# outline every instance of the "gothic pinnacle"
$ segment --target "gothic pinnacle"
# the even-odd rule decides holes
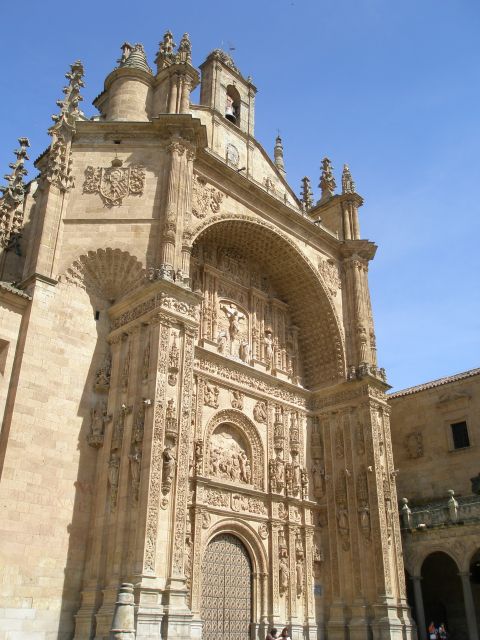
[[[23,179],[26,175],[27,171],[24,166],[25,160],[28,160],[27,149],[30,145],[28,139],[24,137],[18,139],[21,148],[15,150],[16,161],[9,164],[12,171],[9,175],[5,175],[4,177],[8,184],[6,187],[0,187],[0,191],[3,193],[2,205],[7,203],[7,199],[13,203],[18,204],[23,200],[25,186]]]
[[[60,114],[52,115],[52,119],[55,124],[50,128],[49,132],[51,135],[53,131],[60,128],[64,124],[73,129],[76,120],[84,116],[78,105],[83,99],[80,93],[80,89],[84,86],[83,77],[84,71],[83,64],[77,60],[74,64],[70,65],[70,72],[66,73],[65,76],[69,83],[63,90],[65,98],[56,102],[60,109]]]
[[[354,182],[349,168],[347,164],[344,164],[342,175],[342,194],[351,194],[356,192],[356,187]]]
[[[283,153],[283,147],[281,137],[277,135],[274,148],[274,162],[277,168],[284,178],[286,174]]]
[[[191,44],[190,39],[188,33],[184,33],[178,47],[177,62],[186,63],[191,63],[192,58],[191,57]]]
[[[311,186],[311,182],[309,178],[305,176],[302,180],[301,199],[302,204],[305,212],[312,208],[313,204],[313,194]]]
[[[28,160],[27,149],[30,145],[27,138],[23,137],[17,140],[20,144],[20,148],[14,151],[16,157],[16,161],[9,164],[12,172],[4,177],[7,182],[7,186],[1,187],[2,197],[0,200],[0,246],[8,249],[13,245],[19,246],[15,241],[19,237],[23,224],[23,211],[21,206],[25,196],[25,187],[24,178],[27,172],[24,166],[25,160]]]
[[[321,197],[319,202],[323,203],[334,195],[334,192],[336,188],[336,184],[335,179],[333,173],[333,168],[330,160],[325,156],[322,161],[321,169],[322,169],[319,186],[321,190]]]

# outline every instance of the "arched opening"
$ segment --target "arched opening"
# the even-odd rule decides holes
[[[338,319],[333,306],[314,266],[299,250],[290,238],[269,224],[254,220],[237,218],[232,220],[220,220],[203,228],[193,243],[191,265],[191,280],[193,289],[203,293],[200,332],[200,345],[281,379],[312,389],[334,384],[345,378],[344,347]]]
[[[480,549],[478,549],[472,557],[470,563],[470,580],[474,605],[474,609],[476,613],[477,634],[480,636]]]
[[[240,106],[241,102],[240,95],[236,87],[232,85],[228,85],[226,92],[225,115],[226,119],[227,119],[234,124],[239,125],[240,121]]]
[[[444,623],[451,640],[459,640],[464,637],[468,637],[462,586],[459,574],[459,570],[454,560],[444,552],[434,552],[424,560],[421,571],[422,579],[422,587],[425,615],[425,619],[427,626],[433,621],[436,627]]]
[[[252,563],[248,552],[244,544],[238,537],[228,533],[221,533],[213,538],[208,545],[203,558],[202,574],[201,614],[203,622],[203,629],[202,636],[203,640],[248,640],[250,636],[250,629],[252,622]]]

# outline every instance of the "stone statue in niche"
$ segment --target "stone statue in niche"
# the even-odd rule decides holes
[[[264,344],[265,361],[270,369],[273,365],[273,357],[274,353],[273,346],[274,343],[271,330],[266,330],[263,338]]]
[[[280,593],[282,594],[287,592],[289,584],[289,568],[288,557],[286,548],[280,548],[279,569],[279,583]]]
[[[116,505],[117,501],[120,458],[117,452],[113,451],[110,458],[108,465],[108,479],[110,487],[110,504],[112,509],[114,509]]]
[[[141,445],[135,444],[132,451],[129,455],[130,466],[134,499],[138,501],[139,490],[140,482],[140,474],[142,454],[142,450]]]
[[[239,356],[242,361],[247,363],[249,359],[250,348],[247,340],[243,339],[240,343],[239,350]]]
[[[208,382],[206,382],[204,390],[204,404],[213,408],[218,408],[219,404],[218,401],[219,391],[218,387]]]
[[[105,429],[106,424],[111,420],[111,416],[108,414],[107,405],[108,404],[104,403],[100,406],[98,405],[91,409],[91,419],[90,432],[87,437],[87,441],[89,445],[95,448],[100,448],[103,444]]]
[[[203,461],[203,440],[199,439],[195,442],[194,456],[195,464],[195,474],[201,474]]]
[[[244,362],[248,362],[250,357],[250,349],[247,314],[231,301],[224,300],[219,302],[219,324],[217,336],[217,348],[218,352],[228,356],[240,359]],[[224,287],[223,293],[227,295],[234,295],[234,292]]]
[[[222,354],[226,354],[227,352],[227,347],[228,341],[227,332],[223,330],[222,330],[218,333],[217,344],[217,348],[218,352]]]
[[[218,428],[212,436],[210,446],[209,474],[223,480],[238,483],[251,484],[252,478],[251,462],[246,450],[246,446],[238,433],[227,424]]]
[[[319,498],[323,497],[324,493],[324,470],[320,460],[314,460],[312,466],[311,472],[312,476],[313,492],[315,497]]]
[[[302,493],[302,497],[305,501],[308,497],[308,476],[307,469],[303,468],[301,471],[301,479]]]
[[[167,445],[163,452],[163,466],[162,489],[163,493],[169,493],[173,480],[176,466],[176,460],[171,446]]]

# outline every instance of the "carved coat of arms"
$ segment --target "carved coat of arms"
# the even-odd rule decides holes
[[[192,208],[192,213],[198,218],[204,218],[209,212],[216,213],[219,211],[224,194],[210,185],[202,178],[194,174],[193,181],[193,189],[192,193],[193,197]]]
[[[142,195],[144,190],[145,180],[145,170],[143,166],[135,165],[128,167],[123,167],[123,161],[117,158],[112,161],[112,166],[108,168],[88,166],[85,171],[85,179],[83,187],[83,193],[99,194],[106,206],[110,207],[115,206],[120,206],[127,195]]]

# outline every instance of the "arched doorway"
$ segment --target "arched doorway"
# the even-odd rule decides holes
[[[468,637],[462,587],[458,568],[454,560],[444,552],[433,552],[423,562],[421,573],[423,579],[422,586],[425,614],[425,619],[427,626],[432,620],[437,625],[445,622],[450,640],[458,640]]]
[[[208,545],[203,559],[202,570],[202,607],[203,632],[202,636],[204,640],[248,640],[250,636],[250,627],[252,620],[252,570],[251,561],[247,550],[239,538],[231,534],[224,533],[213,538]]]

